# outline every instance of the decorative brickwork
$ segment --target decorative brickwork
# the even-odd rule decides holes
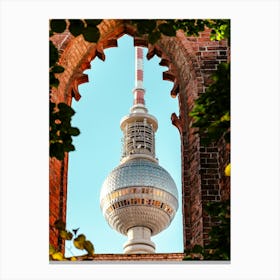
[[[226,40],[218,41],[210,41],[208,28],[197,37],[186,37],[183,32],[178,31],[176,37],[164,37],[153,46],[148,44],[146,40],[135,36],[135,28],[127,24],[125,20],[103,20],[99,27],[101,34],[100,40],[97,44],[85,42],[82,36],[74,38],[66,32],[54,38],[53,42],[60,47],[60,63],[65,69],[64,73],[58,75],[60,82],[58,89],[53,91],[52,100],[56,102],[63,101],[70,105],[73,96],[77,101],[81,97],[78,90],[78,85],[88,81],[87,75],[83,74],[83,71],[90,68],[90,62],[96,57],[105,61],[104,49],[110,47],[116,47],[118,38],[125,34],[134,36],[134,45],[148,47],[147,59],[151,59],[154,55],[158,55],[161,59],[160,65],[167,66],[168,70],[163,73],[163,79],[174,83],[171,93],[172,98],[178,96],[179,108],[179,117],[174,112],[171,117],[171,121],[179,130],[181,139],[182,171],[182,195],[184,239],[184,248],[189,248],[196,244],[208,244],[208,233],[213,223],[202,208],[209,201],[216,201],[229,198],[230,194],[230,179],[223,174],[224,167],[229,163],[230,152],[225,143],[219,142],[216,146],[212,145],[205,147],[200,145],[200,140],[191,127],[192,121],[188,114],[193,107],[195,99],[204,92],[211,82],[210,76],[216,70],[219,63],[229,61],[230,51]],[[64,221],[66,217],[66,194],[67,164],[68,160],[66,157],[63,169],[60,163],[55,160],[50,160],[50,223],[62,214]],[[50,242],[55,245],[58,238],[54,236],[55,232],[50,231]],[[63,212],[59,211],[59,206],[63,205]]]

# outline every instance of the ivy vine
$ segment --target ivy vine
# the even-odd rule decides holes
[[[213,83],[207,88],[206,92],[202,94],[195,100],[195,104],[192,110],[189,115],[194,118],[193,119],[192,127],[200,128],[196,133],[200,133],[201,144],[207,144],[218,140],[223,136],[227,143],[231,142],[230,141],[230,63],[220,63],[216,72],[212,76]]]
[[[54,157],[59,160],[63,160],[66,153],[76,150],[72,142],[72,137],[80,135],[80,129],[71,126],[71,120],[75,112],[70,106],[63,102],[56,104],[50,100],[49,109],[50,122],[49,145],[49,153],[51,158]],[[102,20],[69,20],[69,21],[57,19],[50,20],[50,37],[57,33],[63,33],[66,29],[68,24],[68,29],[74,37],[82,34],[85,40],[89,42],[96,42],[99,40],[100,34],[99,30],[97,26]],[[57,74],[63,73],[65,68],[58,64],[59,56],[58,50],[51,40],[49,42],[49,79],[50,93],[52,92],[52,88],[58,88],[59,84],[59,79],[57,78]]]
[[[58,230],[58,234],[61,239],[70,241],[72,240],[75,247],[76,248],[80,250],[84,250],[88,253],[86,254],[81,256],[77,256],[65,257],[63,253],[52,245],[50,243],[49,248],[49,258],[50,260],[59,261],[75,261],[78,259],[86,259],[93,255],[94,255],[94,246],[91,241],[87,240],[85,235],[83,234],[79,234],[76,238],[77,230],[73,230],[73,232],[67,230],[66,228],[66,224],[62,220],[58,220],[54,223],[53,227],[57,230]]]

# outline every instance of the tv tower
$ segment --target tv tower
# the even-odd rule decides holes
[[[143,49],[140,47],[135,47],[135,87],[133,91],[134,97],[133,105],[130,110],[130,114],[121,119],[120,126],[123,133],[123,149],[120,164],[112,170],[105,180],[102,186],[100,196],[100,204],[104,217],[112,228],[129,238],[123,246],[124,253],[128,254],[137,253],[155,253],[155,245],[150,238],[169,226],[175,215],[178,208],[178,192],[174,181],[167,171],[159,165],[155,153],[155,133],[158,127],[158,123],[156,118],[150,114],[145,106],[145,90],[143,86]]]

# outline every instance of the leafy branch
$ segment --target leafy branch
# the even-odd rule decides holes
[[[66,30],[68,29],[73,36],[76,37],[80,35],[82,35],[87,42],[95,43],[99,41],[100,36],[100,32],[97,26],[101,23],[102,19],[90,20],[92,19],[73,19],[69,20],[59,19],[54,19],[50,21],[50,35],[52,35],[56,33],[62,33]]]
[[[88,253],[82,256],[79,256],[79,259],[86,259],[90,256],[94,255],[94,246],[91,241],[87,240],[85,235],[83,234],[78,235],[78,236],[73,239],[73,234],[74,233],[76,237],[76,232],[73,230],[73,233],[71,232],[66,229],[66,227],[65,223],[61,220],[57,220],[54,224],[53,226],[59,233],[59,237],[63,239],[64,240],[73,240],[73,243],[76,248],[82,250],[86,250],[87,252]],[[50,243],[49,248],[49,260],[62,261],[62,260],[66,261],[68,260],[73,261],[77,260],[78,256],[73,256],[69,258],[67,258],[58,250],[52,245]]]
[[[157,40],[161,38],[161,35],[170,36],[176,36],[176,30],[183,30],[187,36],[198,36],[200,32],[204,31],[205,27],[210,28],[211,32],[210,39],[215,40],[230,39],[230,19],[183,19],[185,20],[177,19],[156,19],[154,20],[126,20],[136,27],[138,35],[147,35],[150,43],[153,44],[157,42]],[[82,35],[87,42],[97,43],[100,37],[100,32],[98,26],[102,21],[102,19],[97,19],[93,20],[89,19],[74,19],[70,20],[56,19],[50,20],[50,35],[57,33],[63,33],[67,28],[74,37]]]
[[[76,136],[80,134],[79,129],[71,126],[71,119],[75,112],[71,107],[64,103],[59,103],[56,107],[56,103],[50,102],[50,133],[49,131],[50,139],[50,156],[55,157],[59,160],[63,160],[65,152],[75,151],[75,147],[72,143],[72,136]]]
[[[211,30],[210,40],[221,40],[226,38],[230,41],[230,20],[226,19],[189,19],[185,20],[175,19],[163,20],[131,20],[131,23],[136,26],[138,35],[147,35],[149,43],[154,44],[160,39],[162,35],[169,36],[176,36],[176,32],[181,29],[188,36],[198,36],[200,32],[204,31],[206,27],[210,28]]]
[[[230,64],[226,63],[220,63],[217,70],[213,75],[212,78],[214,82],[208,87],[205,93],[201,94],[195,102],[194,108],[189,114],[194,120],[192,127],[199,128],[199,131],[195,132],[200,134],[202,144],[208,144],[211,142],[218,140],[223,136],[228,144],[230,141]]]
[[[63,102],[56,104],[50,101],[49,110],[50,108],[50,124],[49,145],[50,157],[54,157],[59,160],[63,160],[66,152],[74,151],[75,147],[72,143],[72,137],[80,134],[79,129],[71,126],[71,119],[75,112],[70,106]],[[67,28],[74,37],[82,35],[87,42],[96,42],[99,40],[100,34],[99,30],[97,26],[102,20],[68,20],[54,19],[50,21],[50,37],[55,34],[64,32]],[[57,74],[63,73],[65,69],[58,62],[59,58],[59,54],[58,50],[51,40],[49,40],[49,79],[50,93],[52,93],[53,89],[59,87],[59,79],[57,78]]]

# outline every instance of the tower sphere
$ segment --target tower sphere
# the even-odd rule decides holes
[[[128,161],[120,165],[113,170],[104,181],[101,191],[100,201],[103,214],[110,226],[122,234],[127,235],[128,230],[133,227],[142,226],[149,228],[151,231],[151,235],[155,235],[165,229],[173,219],[178,208],[178,194],[176,186],[172,178],[167,171],[156,163],[143,158],[136,158]]]

